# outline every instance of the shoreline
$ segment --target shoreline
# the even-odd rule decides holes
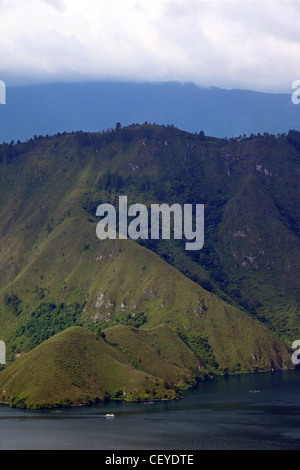
[[[276,373],[290,371],[297,371],[300,367],[293,366],[289,368],[285,367],[281,369],[270,369],[263,371],[230,373],[213,377],[205,378],[197,381],[196,385],[185,389],[180,389],[181,396],[170,399],[158,399],[152,398],[148,400],[143,399],[143,400],[114,399],[110,400],[100,400],[92,401],[86,404],[82,403],[75,403],[68,405],[61,403],[56,403],[52,405],[28,407],[16,406],[9,402],[0,401],[0,406],[3,406],[11,408],[32,411],[37,411],[46,410],[50,411],[53,410],[77,408],[81,408],[94,406],[101,403],[123,402],[132,403],[137,403],[146,404],[151,403],[171,402],[179,400],[184,400],[184,393],[189,391],[196,390],[201,382],[205,382],[209,380],[213,381],[220,378],[228,377],[232,377],[240,375],[250,375],[272,373]]]

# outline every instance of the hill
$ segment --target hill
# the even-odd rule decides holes
[[[157,400],[178,398],[181,390],[193,387],[206,369],[205,358],[203,353],[203,363],[199,362],[200,344],[193,343],[196,353],[171,329],[167,325],[145,330],[119,325],[95,334],[81,327],[71,327],[53,336],[17,360],[0,374],[0,401],[14,407],[27,408],[53,408],[63,406],[77,406],[93,404],[102,401],[119,399],[124,400]],[[260,363],[265,365],[264,360],[271,360],[285,354],[281,344],[273,339],[259,359]],[[260,348],[264,345],[257,338]],[[257,349],[256,354],[261,354],[261,350]],[[266,356],[269,349],[270,357]]]
[[[138,400],[161,399],[172,399],[178,396],[177,387],[185,388],[192,380],[190,368],[192,363],[197,368],[197,362],[195,357],[178,337],[173,337],[174,343],[170,342],[170,350],[166,349],[164,360],[156,363],[154,375],[148,370],[152,368],[150,362],[146,366],[146,360],[134,367],[127,353],[123,353],[110,342],[80,327],[73,327],[51,338],[21,358],[0,374],[1,401],[17,407],[28,408],[37,408],[86,405],[112,399]],[[166,358],[178,342],[182,343],[180,348],[190,360],[188,364],[178,357],[178,366]],[[155,359],[158,354],[148,343],[147,350],[140,349],[141,356],[149,355],[147,362],[150,358]],[[135,352],[135,330],[124,326],[121,331],[131,334],[131,346]],[[149,336],[161,337],[159,330],[150,331]],[[116,338],[116,334],[109,336],[110,340]],[[136,340],[142,345],[143,340]],[[147,343],[147,332],[144,337]]]

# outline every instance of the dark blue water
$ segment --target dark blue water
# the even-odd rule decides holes
[[[147,450],[250,449],[264,450],[283,449],[287,450],[300,449],[300,370],[271,373],[229,377],[201,383],[198,389],[186,393],[184,399],[173,402],[165,402],[152,404],[111,402],[88,408],[63,409],[57,414],[50,411],[33,411],[12,409],[4,406],[0,407],[0,449],[30,449],[131,450]],[[110,420],[104,416],[108,412],[114,412],[116,417]],[[259,393],[251,393],[250,390],[259,390]]]

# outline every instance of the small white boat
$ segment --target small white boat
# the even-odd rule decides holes
[[[106,416],[108,418],[113,418],[116,416],[112,413],[107,413]]]

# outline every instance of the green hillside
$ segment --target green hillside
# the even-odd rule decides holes
[[[73,327],[51,338],[18,360],[11,366],[0,374],[0,400],[13,406],[25,408],[38,408],[89,404],[110,399],[141,400],[156,399],[172,399],[178,396],[177,387],[185,388],[191,379],[189,367],[184,368],[170,364],[174,368],[167,373],[163,368],[156,367],[156,375],[151,374],[146,366],[142,367],[133,367],[128,357],[104,339],[95,335],[87,330],[79,327]],[[196,359],[192,355],[192,361],[197,364]],[[189,353],[188,348],[183,344],[183,348]],[[168,367],[166,358],[163,367]],[[134,348],[134,336],[132,345]],[[153,351],[152,357],[156,356]]]
[[[291,365],[289,350],[279,338],[258,321],[205,290],[172,267],[153,253],[130,240],[95,242],[91,242],[89,250],[84,255],[74,256],[80,251],[81,239],[68,248],[58,270],[55,258],[51,261],[50,256],[53,249],[50,245],[24,273],[19,275],[14,284],[15,295],[21,300],[19,305],[20,313],[12,311],[8,317],[9,332],[14,328],[8,340],[8,346],[13,352],[21,353],[30,349],[52,335],[72,325],[85,325],[95,331],[99,326],[103,328],[120,323],[125,325],[143,328],[150,328],[163,324],[167,324],[181,335],[201,360],[203,354],[207,363],[207,369],[219,374],[224,370],[234,371],[238,370],[251,371],[278,368]],[[55,240],[54,245],[59,247],[76,229],[86,240],[84,230],[78,219],[69,222],[69,230],[65,226],[64,237]],[[39,281],[40,269],[45,266],[44,277],[47,281],[46,287],[41,287],[47,293],[42,300],[27,288],[29,281],[34,287]],[[28,309],[26,303],[30,301],[30,296],[34,297],[37,306],[32,313],[33,305]]]
[[[48,339],[73,327],[84,327],[95,333],[101,328],[113,345],[113,351],[124,356],[131,366],[168,382],[167,371],[175,384],[183,386],[186,367],[194,372],[187,380],[226,373],[249,372],[292,367],[289,345],[299,335],[300,215],[297,196],[299,192],[299,134],[291,132],[288,136],[255,136],[231,140],[208,138],[201,133],[192,135],[173,128],[145,124],[94,134],[78,133],[36,138],[27,142],[0,146],[0,339],[6,341],[9,367],[0,377],[16,367]],[[182,241],[153,241],[109,240],[102,242],[96,237],[95,208],[103,202],[118,204],[118,195],[128,195],[129,204],[139,202],[148,205],[155,202],[205,204],[205,245],[201,251],[186,252]],[[151,369],[142,350],[156,351],[153,361],[159,369]],[[174,366],[170,367],[170,343],[177,358]],[[154,327],[163,333],[159,341],[150,333]],[[189,354],[180,352],[183,344],[188,348]],[[29,353],[14,364],[15,357]]]

